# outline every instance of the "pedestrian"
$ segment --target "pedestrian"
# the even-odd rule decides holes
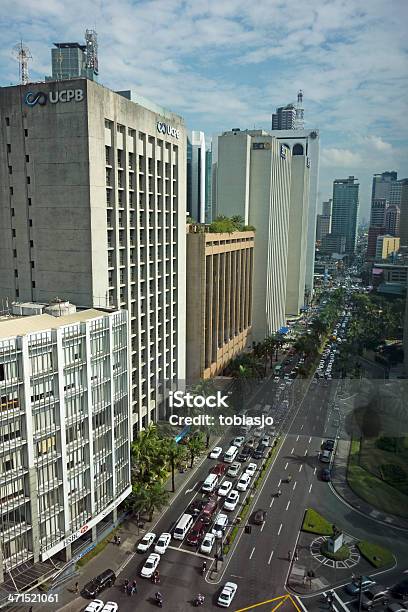
[[[118,539],[117,535],[115,535],[113,540],[114,544],[117,544],[117,539]]]
[[[121,539],[118,535],[117,540],[117,545],[119,546],[121,543]]]
[[[79,584],[77,581],[75,584],[75,593],[78,593],[79,589]]]
[[[137,584],[135,579],[132,584],[133,591],[136,593],[137,591]]]
[[[130,583],[127,588],[127,592],[130,597],[132,594],[132,586]]]

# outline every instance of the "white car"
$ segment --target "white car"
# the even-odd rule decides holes
[[[223,533],[225,530],[228,524],[228,516],[225,514],[220,513],[217,517],[211,532],[213,534],[218,538],[222,537]]]
[[[118,605],[116,602],[108,601],[104,606],[102,610],[102,612],[117,612],[119,608],[118,609]]]
[[[214,447],[212,451],[210,452],[209,457],[210,458],[214,459],[218,459],[220,456],[222,452],[222,448],[220,447]]]
[[[171,534],[169,533],[162,533],[159,538],[155,546],[154,551],[154,552],[159,554],[163,554],[166,552],[167,548],[168,547],[171,540]]]
[[[229,495],[225,501],[223,508],[228,511],[234,511],[239,501],[239,495],[238,491],[234,490],[232,490]]]
[[[245,437],[243,436],[239,436],[235,438],[234,439],[231,443],[231,445],[238,447],[238,448],[242,446],[245,440]]]
[[[222,497],[226,497],[231,490],[233,485],[231,481],[227,480],[225,480],[218,489],[218,495]]]
[[[204,538],[201,544],[200,548],[200,552],[204,553],[205,554],[210,554],[214,544],[215,540],[215,535],[211,533],[207,533]]]
[[[91,602],[88,605],[85,609],[84,612],[99,612],[103,609],[104,605],[103,601],[96,599]]]
[[[246,473],[242,474],[237,484],[237,489],[241,491],[246,491],[249,485],[251,478],[249,474],[245,472]]]
[[[226,582],[225,586],[223,587],[222,591],[219,596],[217,602],[219,606],[224,607],[229,607],[236,593],[238,587],[236,583],[230,582]]]
[[[249,463],[245,471],[248,475],[249,474],[251,478],[255,473],[257,469],[257,464],[253,463]]]
[[[238,474],[241,468],[241,464],[238,462],[234,462],[229,468],[227,471],[227,475],[232,477],[236,477]]]
[[[145,562],[141,570],[141,576],[146,578],[150,578],[152,576],[156,569],[159,563],[161,558],[159,554],[155,553],[151,553]]]
[[[137,547],[137,551],[140,552],[145,552],[149,550],[149,549],[152,545],[156,537],[155,533],[149,532],[144,535],[142,539],[139,543]]]

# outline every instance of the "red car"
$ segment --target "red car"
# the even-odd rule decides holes
[[[186,539],[187,544],[194,546],[199,545],[204,537],[206,532],[205,525],[203,519],[199,519],[189,532]]]
[[[217,476],[222,476],[225,472],[228,466],[226,464],[222,463],[218,463],[212,468],[210,473],[213,473],[219,475]]]

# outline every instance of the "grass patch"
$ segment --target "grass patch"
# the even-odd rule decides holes
[[[322,535],[331,536],[333,533],[333,525],[326,519],[315,510],[309,508],[306,512],[302,526],[302,530],[306,532],[313,533],[318,535]]]
[[[102,540],[90,551],[80,559],[76,562],[77,567],[81,567],[85,565],[90,560],[94,557],[98,555],[106,546],[108,544],[112,541],[114,535],[117,530],[112,530],[107,537]]]
[[[350,550],[347,545],[343,545],[338,551],[334,553],[330,551],[328,551],[327,546],[327,542],[324,542],[321,547],[321,553],[326,557],[333,560],[340,561],[344,561],[350,557]]]
[[[408,496],[390,484],[375,475],[363,467],[366,463],[360,464],[360,440],[352,440],[348,463],[347,479],[349,485],[354,492],[373,507],[388,514],[400,516],[404,518],[408,518]]]
[[[386,566],[392,565],[394,562],[394,557],[391,551],[380,546],[369,542],[364,540],[357,543],[357,547],[364,558],[376,568],[380,568]]]

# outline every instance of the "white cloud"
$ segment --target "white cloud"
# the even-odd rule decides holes
[[[347,149],[333,148],[324,148],[321,152],[321,164],[323,167],[334,168],[338,167],[352,169],[358,166],[362,163],[362,158],[359,153]]]
[[[372,147],[376,151],[383,153],[392,153],[393,149],[392,145],[388,142],[384,141],[380,136],[371,135],[366,137],[363,141],[367,144],[368,147]]]

